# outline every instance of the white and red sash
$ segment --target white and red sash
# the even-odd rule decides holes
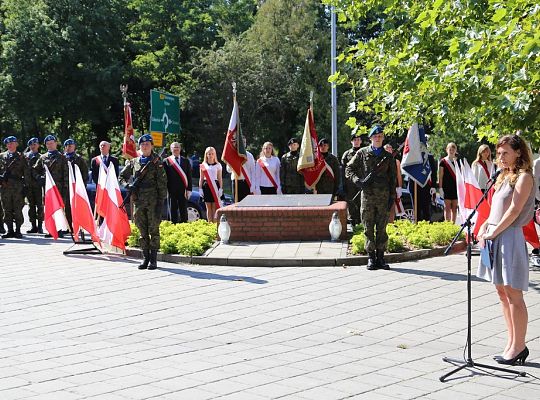
[[[95,159],[96,163],[98,167],[102,164],[102,156],[96,156]],[[108,171],[108,167],[103,162],[103,167],[104,167],[106,171]]]
[[[206,181],[209,187],[213,197],[216,204],[216,209],[222,208],[222,204],[218,194],[219,190],[218,190],[216,182],[211,178],[208,170],[204,162],[200,165],[200,170],[203,174]]]
[[[326,160],[325,159],[325,164],[326,170],[331,177],[335,180],[335,175],[333,170],[330,165],[326,162]]]
[[[190,190],[188,183],[187,176],[183,170],[180,166],[176,161],[175,157],[172,155],[168,157],[169,163],[174,169],[180,177],[183,183],[186,190]]]
[[[488,179],[491,177],[491,174],[488,169],[487,164],[485,161],[481,160],[480,159],[479,163],[483,168]]]
[[[440,161],[445,164],[448,171],[449,171],[452,176],[455,181],[456,179],[456,175],[455,168],[454,164],[447,159],[447,157],[445,157]]]
[[[249,188],[250,187],[251,189],[251,182],[246,170],[245,169],[243,165],[242,164],[241,171],[242,175],[243,175],[246,182]]]
[[[267,167],[262,160],[262,159],[259,158],[257,161],[259,165],[270,181],[274,187],[274,188],[278,189],[278,185],[277,184]]]

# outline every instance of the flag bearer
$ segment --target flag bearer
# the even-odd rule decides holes
[[[324,158],[326,168],[316,185],[316,194],[332,194],[333,196],[337,195],[340,184],[340,180],[341,176],[340,171],[340,163],[336,156],[335,156],[329,152],[329,141],[325,137],[319,140],[318,146],[320,152]]]

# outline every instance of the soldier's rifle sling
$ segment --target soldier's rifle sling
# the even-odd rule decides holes
[[[17,152],[17,157],[13,157],[13,159],[5,168],[5,170],[1,177],[4,179],[0,179],[1,182],[7,182],[9,178],[5,176],[7,175],[11,172],[11,168],[14,163],[19,159],[20,154],[18,153]]]
[[[132,186],[142,179],[143,179],[147,172],[147,167],[151,164],[157,165],[161,161],[161,157],[159,155],[155,157],[142,168],[138,175],[134,180]],[[130,190],[120,206],[120,210],[121,209],[125,210],[126,203],[130,200],[133,190]],[[159,154],[163,154],[164,150],[161,150],[163,151]],[[158,162],[155,161],[157,160]]]

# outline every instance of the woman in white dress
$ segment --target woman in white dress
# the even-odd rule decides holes
[[[270,142],[264,142],[259,158],[255,164],[255,183],[254,183],[256,194],[268,195],[269,194],[282,194],[280,182],[280,162],[279,158],[273,155],[273,144]]]
[[[476,158],[473,162],[471,166],[473,173],[477,180],[479,184],[480,189],[484,192],[487,188],[487,184],[490,178],[494,171],[493,165],[494,165],[491,159],[491,151],[488,145],[482,144],[478,149]]]

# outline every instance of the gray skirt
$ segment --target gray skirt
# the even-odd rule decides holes
[[[529,284],[529,257],[526,242],[521,227],[510,227],[493,239],[493,268],[484,265],[481,258],[479,264],[477,272],[477,277],[491,282],[496,285],[501,285],[510,286],[515,289],[527,291]],[[494,225],[489,225],[487,231],[494,230]]]

